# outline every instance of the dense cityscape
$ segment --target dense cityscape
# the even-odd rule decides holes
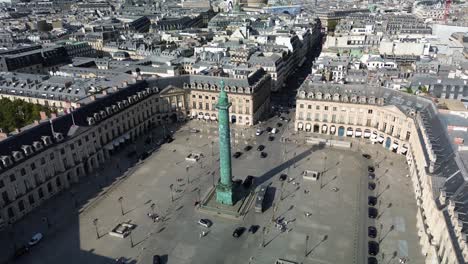
[[[0,0],[0,247],[0,263],[40,264],[73,263],[266,264],[352,264],[468,264],[468,3],[463,0],[344,1],[260,0]]]

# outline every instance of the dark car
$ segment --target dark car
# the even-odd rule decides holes
[[[369,172],[373,173],[375,170],[376,169],[372,166],[368,166],[368,172]]]
[[[375,190],[376,186],[376,184],[372,182],[369,182],[368,185],[368,189],[371,190]]]
[[[369,207],[368,210],[368,214],[369,218],[375,219],[376,218],[378,214],[378,210],[377,209],[373,207]]]
[[[244,147],[244,151],[248,151],[252,149],[252,146],[248,145]]]
[[[159,264],[163,263],[161,261],[161,257],[158,255],[154,255],[153,258],[153,262],[151,263],[155,264]]]
[[[376,238],[377,234],[377,229],[373,226],[369,226],[368,229],[368,236],[371,238]]]
[[[15,259],[20,257],[28,253],[29,251],[29,247],[23,245],[23,246],[20,247],[16,249],[16,251],[14,253],[14,257]]]
[[[368,257],[368,262],[366,263],[371,264],[378,264],[378,262],[376,258],[374,257]]]
[[[248,231],[249,232],[253,234],[255,234],[259,228],[259,226],[257,225],[251,225]]]
[[[250,175],[248,175],[244,181],[243,184],[244,188],[248,188],[254,183],[255,177]]]
[[[264,150],[265,146],[263,145],[259,145],[257,148],[258,151],[260,151]]]
[[[171,143],[174,139],[173,140],[172,136],[168,135],[165,137],[165,142],[167,143]]]
[[[268,132],[271,132],[272,130],[272,128],[271,127],[267,127],[265,130]]]
[[[287,179],[287,175],[285,174],[281,174],[279,178],[280,181],[285,181]]]
[[[376,176],[375,177],[375,173],[369,172],[368,175],[369,179],[374,180]]]
[[[245,231],[245,227],[239,227],[235,229],[232,235],[237,238],[241,236],[244,232]]]
[[[261,158],[265,158],[269,155],[265,152],[261,152],[260,155]]]
[[[233,156],[233,157],[237,159],[238,158],[243,154],[240,152],[235,152]]]
[[[279,123],[275,124],[278,126],[276,127],[282,127],[282,123],[277,122]]]
[[[370,159],[371,157],[371,155],[367,154],[362,154],[363,157],[367,159]]]
[[[369,241],[368,244],[368,251],[369,255],[374,256],[378,254],[379,252],[379,244],[377,242],[373,241]]]
[[[270,141],[272,141],[276,138],[273,136],[269,136],[268,139]]]
[[[375,206],[377,203],[377,198],[373,196],[368,196],[368,205],[371,206]]]

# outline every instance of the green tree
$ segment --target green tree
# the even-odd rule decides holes
[[[43,111],[48,115],[51,113],[51,110],[44,106],[36,104],[26,102],[22,100],[10,100],[6,98],[2,98],[0,101],[0,128],[2,128],[4,132],[11,132],[16,128],[20,128],[27,125],[32,123],[36,120],[40,120],[40,112]]]

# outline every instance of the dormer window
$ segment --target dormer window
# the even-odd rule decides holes
[[[351,103],[356,103],[357,101],[357,96],[356,95],[352,95],[351,98]]]
[[[11,166],[13,164],[12,160],[10,156],[1,156],[0,158],[2,162],[2,163],[5,168]]]
[[[93,118],[96,120],[94,121],[98,121],[102,118],[101,117],[99,113],[94,113]]]
[[[42,149],[43,149],[43,144],[41,142],[37,141],[35,141],[34,143],[33,141],[33,146],[36,151],[38,151]]]
[[[33,150],[31,146],[29,145],[24,145],[21,147],[26,156],[29,156],[33,154]]]
[[[305,98],[306,96],[306,95],[305,91],[300,91],[299,94],[299,98]]]
[[[124,106],[123,102],[117,102],[117,105],[118,109],[123,109],[124,107]]]
[[[41,138],[45,146],[48,146],[52,144],[52,140],[50,136],[42,136]]]
[[[127,99],[130,104],[132,104],[134,101],[133,97],[131,96],[130,95]]]
[[[336,92],[333,96],[333,101],[339,101],[340,99],[340,95],[337,93]]]
[[[105,107],[105,110],[108,115],[111,115],[113,112],[111,107]]]
[[[88,117],[87,119],[88,125],[92,126],[93,125],[95,124],[95,119],[92,117]]]
[[[371,104],[375,104],[375,96],[374,98],[373,96],[369,98],[368,103]]]
[[[343,102],[348,102],[349,100],[348,96],[346,95],[345,94],[342,98]]]
[[[100,111],[100,115],[103,119],[104,118],[107,116],[107,113],[103,110]]]
[[[322,98],[322,93],[321,92],[317,92],[316,96],[316,100],[317,99],[321,100]]]
[[[23,159],[24,156],[23,155],[20,151],[13,151],[12,154],[14,161],[18,161],[22,159]]]
[[[55,133],[54,136],[56,142],[61,142],[64,138],[62,133]]]
[[[132,98],[133,98],[136,103],[139,99],[138,95],[133,95]]]
[[[327,93],[326,93],[324,97],[325,100],[331,100],[331,94]]]
[[[360,98],[359,96],[359,102],[363,104],[367,103],[365,102],[367,101],[365,96],[361,96]]]
[[[377,104],[380,105],[384,105],[384,98],[378,98],[377,100]]]
[[[112,107],[111,107],[113,112],[117,112],[119,109],[117,105],[112,105]]]
[[[139,98],[137,99],[142,99],[143,97],[143,96],[142,92],[137,92],[137,95],[135,95]]]
[[[154,93],[158,93],[159,92],[159,88],[157,87],[153,87],[153,91]]]
[[[129,105],[131,103],[127,100],[129,99],[126,99],[122,101],[122,102],[125,107]]]

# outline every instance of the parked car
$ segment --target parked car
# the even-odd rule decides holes
[[[287,175],[286,174],[282,174],[279,176],[279,180],[281,181],[285,181],[287,179]]]
[[[371,190],[375,190],[376,186],[376,184],[372,182],[369,182],[368,185],[368,189]]]
[[[159,264],[163,263],[161,261],[161,257],[158,255],[154,255],[153,258],[153,264]]]
[[[275,125],[277,125],[277,127],[282,127],[282,123],[279,122]]]
[[[190,132],[193,133],[197,133],[200,131],[198,129],[194,128],[190,129]]]
[[[243,184],[244,188],[249,188],[254,183],[255,177],[250,175],[248,175],[244,181]]]
[[[377,209],[373,207],[369,207],[368,210],[368,214],[369,218],[375,219],[376,218],[378,214],[378,210]]]
[[[276,134],[278,131],[278,129],[277,128],[273,128],[271,131],[272,134]]]
[[[244,232],[245,231],[245,227],[237,227],[234,231],[232,235],[237,238],[241,236]]]
[[[14,257],[15,259],[20,257],[28,253],[29,251],[29,247],[28,247],[24,245],[16,249],[16,251],[14,253]]]
[[[33,235],[31,239],[29,240],[28,245],[31,246],[37,245],[43,238],[43,237],[42,233],[35,233],[37,234]]]
[[[165,138],[165,141],[166,143],[170,143],[174,140],[172,136],[171,135],[167,135]]]
[[[248,145],[244,147],[244,151],[250,151],[252,148],[252,146]]]
[[[272,131],[272,128],[271,127],[267,127],[265,130],[267,131],[265,132],[269,132],[268,133]]]
[[[248,231],[249,232],[253,234],[255,234],[259,228],[259,226],[257,225],[251,225]]]
[[[237,159],[238,158],[242,155],[242,153],[238,151],[239,152],[235,152],[233,156],[233,157]]]
[[[272,141],[276,138],[273,136],[269,136],[268,139],[270,141]]]
[[[260,136],[261,135],[263,131],[259,129],[257,129],[256,132],[256,136]]]
[[[212,222],[208,219],[200,219],[198,222],[198,224],[204,227],[209,228],[212,224]]]
[[[368,261],[367,264],[378,264],[378,262],[376,258],[374,257],[368,257]]]
[[[368,205],[371,206],[375,206],[377,203],[377,198],[374,196],[368,196]]]
[[[368,166],[368,172],[369,172],[373,173],[375,170],[376,169],[372,166]]]
[[[261,152],[260,155],[261,158],[265,158],[269,155],[265,152]]]
[[[369,172],[368,175],[369,179],[374,180],[375,178],[375,173]]]
[[[260,151],[264,150],[265,146],[263,145],[259,145],[257,148],[258,151]]]
[[[368,229],[368,236],[371,238],[376,238],[377,234],[377,229],[373,226],[369,226]]]
[[[370,159],[371,157],[371,155],[367,154],[362,154],[363,157],[367,159]]]
[[[374,256],[376,256],[379,252],[379,244],[377,242],[373,241],[369,241],[368,244],[368,251],[369,255]]]

